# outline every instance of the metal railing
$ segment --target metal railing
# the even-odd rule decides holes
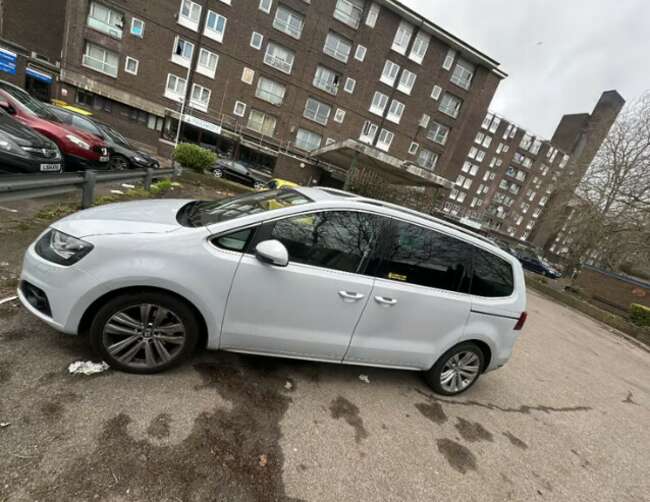
[[[153,169],[149,168],[124,171],[98,172],[91,170],[79,173],[31,175],[9,175],[0,177],[0,202],[58,195],[73,192],[77,190],[81,190],[81,207],[85,209],[92,206],[95,200],[96,184],[115,182],[143,180],[145,190],[149,190],[154,178],[170,176],[175,176],[175,169]]]

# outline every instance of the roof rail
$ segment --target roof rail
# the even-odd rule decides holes
[[[324,192],[350,198],[363,198],[363,197],[348,191],[343,190],[334,188],[318,186],[310,187]]]

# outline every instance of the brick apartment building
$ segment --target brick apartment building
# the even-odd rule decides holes
[[[416,166],[449,179],[455,179],[455,165],[461,162],[504,74],[498,68],[498,63],[394,0],[168,0],[152,2],[145,0],[68,0],[48,22],[62,25],[61,56],[50,97],[85,107],[132,138],[167,152],[175,138],[182,99],[187,98],[181,139],[196,142],[227,154],[274,168],[275,176],[287,176],[303,182],[342,180],[340,171],[328,169],[326,161],[310,154],[326,146],[352,139],[397,162]],[[41,2],[34,0],[3,0],[9,17],[41,19]],[[18,33],[2,31],[2,43],[10,36],[26,45],[32,44]]]
[[[614,90],[603,93],[591,114],[564,115],[551,140],[544,140],[502,117],[488,113],[474,136],[474,144],[470,147],[458,173],[455,185],[441,207],[444,212],[470,225],[479,226],[518,240],[531,241],[544,248],[547,240],[558,231],[563,219],[545,218],[548,205],[557,204],[555,187],[564,186],[562,192],[571,195],[590,164],[624,104],[623,98]],[[565,205],[569,200],[562,200],[561,204]]]

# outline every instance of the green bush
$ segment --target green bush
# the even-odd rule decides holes
[[[630,317],[633,323],[637,325],[643,327],[650,327],[650,308],[643,305],[637,304],[630,304]]]
[[[216,154],[212,151],[193,144],[179,144],[174,151],[174,159],[181,164],[182,167],[198,172],[202,172],[216,162],[217,158]]]

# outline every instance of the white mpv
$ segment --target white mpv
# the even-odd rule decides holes
[[[212,349],[330,362],[424,371],[428,383],[438,394],[453,395],[469,389],[483,372],[498,368],[508,360],[527,315],[524,276],[518,260],[481,237],[437,219],[400,207],[327,188],[301,188],[248,194],[221,201],[151,200],[108,205],[79,212],[52,224],[26,252],[18,295],[25,308],[54,328],[68,334],[88,334],[93,347],[112,367],[135,373],[155,373],[177,364],[200,343]]]

